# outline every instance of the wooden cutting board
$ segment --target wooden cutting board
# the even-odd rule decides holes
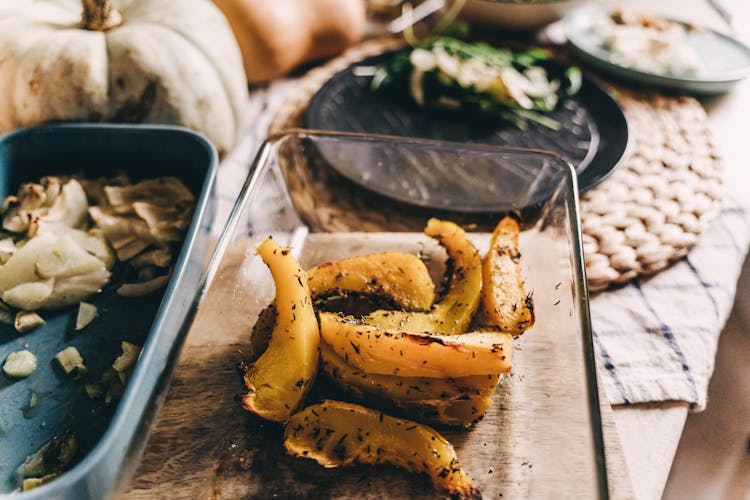
[[[244,412],[237,398],[244,390],[238,366],[246,356],[249,334],[258,311],[252,303],[267,303],[266,298],[258,302],[257,296],[272,297],[273,289],[245,288],[237,285],[247,273],[267,272],[256,259],[247,259],[255,247],[249,242],[231,246],[201,307],[177,365],[166,401],[154,426],[142,460],[128,490],[121,495],[122,499],[185,498],[267,498],[273,495],[298,498],[345,497],[371,498],[394,497],[393,492],[405,497],[434,497],[440,494],[426,477],[416,476],[388,467],[350,469],[344,473],[335,469],[324,469],[311,462],[286,456],[283,451],[281,429]],[[470,431],[444,431],[445,436],[455,444],[462,462],[478,483],[490,485],[484,497],[525,498],[535,496],[528,486],[535,474],[542,474],[542,466],[533,469],[533,462],[512,451],[524,443],[525,421],[535,418],[528,401],[551,397],[548,392],[524,381],[524,372],[514,368],[515,377],[509,377],[498,390],[498,401],[482,421]],[[359,238],[311,235],[306,242],[301,260],[306,267],[342,256],[382,250]],[[611,498],[633,498],[632,489],[609,405],[602,405]],[[424,250],[423,238],[400,236],[378,241],[385,249],[409,251]],[[527,354],[517,351],[515,360]],[[526,352],[534,346],[524,345]]]

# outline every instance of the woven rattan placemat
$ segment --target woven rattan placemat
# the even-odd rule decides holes
[[[626,159],[608,179],[581,197],[584,248],[589,286],[592,291],[601,290],[613,284],[624,283],[637,276],[655,273],[686,254],[695,243],[701,231],[718,211],[723,192],[720,161],[710,133],[706,113],[694,98],[669,96],[606,84],[625,112],[631,137]],[[321,161],[310,161],[303,165],[281,162],[291,197],[299,213],[313,229],[323,231],[345,231],[420,230],[428,216],[441,216],[433,210],[420,209],[382,197],[344,179]],[[354,62],[398,47],[402,42],[391,39],[367,41],[323,65],[310,71],[300,79],[294,95],[282,106],[269,127],[269,133],[302,127],[304,112],[310,99],[328,79]],[[445,215],[458,223],[483,224],[476,215],[468,216],[452,213]]]

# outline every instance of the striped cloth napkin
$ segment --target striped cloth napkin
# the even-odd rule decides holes
[[[597,351],[600,359],[600,376],[611,404],[626,404],[673,400],[688,401],[693,409],[702,410],[706,404],[708,383],[712,372],[720,333],[732,307],[737,282],[750,240],[750,208],[744,208],[736,202],[728,201],[719,216],[702,235],[698,244],[687,257],[652,277],[639,279],[623,287],[594,294],[591,303],[591,313]],[[222,228],[243,183],[255,153],[264,139],[271,119],[295,83],[282,80],[266,88],[254,92],[246,115],[249,119],[241,134],[243,140],[222,163],[217,180],[218,204],[214,232]]]
[[[728,200],[722,211],[701,236],[698,243],[687,256],[669,268],[651,277],[638,279],[621,288],[594,294],[591,301],[591,313],[595,344],[601,362],[600,379],[604,384],[611,404],[625,404],[672,400],[688,401],[695,411],[704,409],[707,402],[708,383],[712,372],[719,336],[733,305],[736,286],[750,243],[750,210]]]

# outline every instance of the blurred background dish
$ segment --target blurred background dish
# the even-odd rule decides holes
[[[568,12],[584,3],[582,0],[476,0],[467,0],[462,13],[463,18],[480,26],[500,28],[519,31],[526,30],[535,30],[547,24],[560,19]]]
[[[657,37],[645,42],[643,36],[638,40],[632,37],[632,41],[639,41],[640,49],[618,34],[613,44],[612,30],[607,28],[610,19],[618,14],[593,7],[587,6],[570,13],[565,19],[564,26],[567,39],[574,50],[581,59],[611,76],[644,85],[654,86],[696,94],[714,94],[726,92],[735,84],[750,74],[750,48],[732,37],[707,28],[669,19],[652,16],[640,16],[646,25],[661,24],[680,27],[684,34],[677,38],[677,43],[684,43],[686,47],[677,47],[669,52],[674,59],[674,54],[685,54],[694,63],[681,65],[645,66],[636,62],[647,59],[658,60],[656,52],[663,51],[664,41]],[[628,26],[643,32],[648,31],[641,26]],[[636,52],[643,49],[642,56],[637,57]]]

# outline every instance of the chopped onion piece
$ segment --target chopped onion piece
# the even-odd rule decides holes
[[[24,283],[18,285],[4,292],[2,296],[3,301],[13,307],[27,311],[32,311],[43,306],[54,291],[55,280],[52,278],[47,280]],[[16,317],[16,328],[20,331],[26,331],[18,329],[18,317]]]
[[[137,297],[146,295],[152,293],[166,285],[169,279],[169,275],[163,275],[141,283],[130,283],[124,284],[117,289],[117,294],[124,297]]]
[[[98,309],[95,305],[85,302],[80,302],[76,322],[75,330],[80,331],[91,323],[96,317],[98,313]]]
[[[18,332],[24,333],[44,324],[46,322],[37,313],[30,311],[20,311],[16,314],[15,321],[15,327]]]
[[[21,351],[13,352],[8,355],[4,364],[3,367],[4,372],[9,376],[16,378],[24,378],[30,375],[35,371],[37,364],[37,360],[34,354],[27,350],[23,350]]]
[[[171,206],[175,204],[186,202],[191,202],[195,199],[192,193],[181,180],[175,177],[162,177],[158,178],[145,180],[133,185],[120,187],[114,186],[105,186],[104,190],[110,204],[114,206],[130,205],[134,202],[144,200],[150,200],[151,203],[162,206]]]
[[[55,359],[66,375],[73,375],[77,378],[86,374],[88,370],[85,365],[82,357],[77,349],[73,346],[69,346],[55,355]]]

